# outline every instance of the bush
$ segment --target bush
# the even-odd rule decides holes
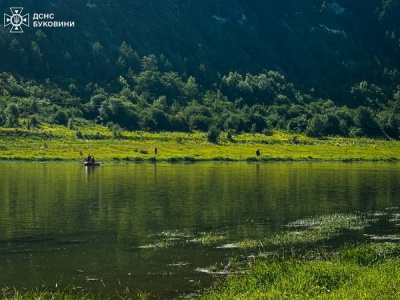
[[[264,134],[266,136],[273,136],[274,133],[272,129],[268,128],[266,128],[262,130],[262,134]]]
[[[73,118],[70,118],[68,121],[68,126],[67,124],[68,129],[73,130],[75,129],[74,122]]]
[[[54,120],[56,124],[65,125],[67,125],[69,120],[68,115],[62,110],[58,110],[54,117]]]
[[[7,127],[17,127],[19,124],[18,119],[20,115],[19,109],[17,105],[15,103],[10,103],[5,111],[5,118],[6,116],[5,125]]]
[[[211,125],[207,133],[207,140],[212,143],[216,144],[217,143],[219,139],[220,131],[216,126],[212,125]]]
[[[122,136],[122,128],[117,124],[112,124],[110,128],[112,132],[114,138],[121,138]]]
[[[227,136],[226,136],[229,141],[232,141],[233,140],[233,136],[231,132],[232,131],[228,131],[227,134]]]
[[[306,129],[306,134],[307,136],[320,138],[321,137],[325,134],[325,130],[327,126],[327,118],[328,117],[317,114],[311,120]]]
[[[77,130],[76,133],[76,137],[79,139],[84,139],[84,136],[80,130]]]
[[[35,115],[33,115],[28,118],[29,123],[32,128],[36,128],[40,125],[40,121],[38,117]]]

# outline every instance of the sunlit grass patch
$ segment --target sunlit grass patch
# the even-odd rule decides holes
[[[338,255],[338,259],[341,261],[352,262],[364,266],[370,265],[390,259],[396,258],[400,258],[400,244],[396,243],[380,243],[376,244],[370,244],[366,246],[361,246],[342,250]]]
[[[167,240],[163,240],[157,241],[153,243],[137,247],[140,249],[152,249],[156,250],[163,249],[167,249],[175,245],[177,241],[176,239],[165,239]]]
[[[320,229],[324,231],[329,231],[342,229],[349,228],[357,228],[361,227],[362,228],[367,225],[365,218],[359,215],[353,214],[330,214],[321,216],[302,219],[292,222],[287,225],[289,227],[303,227]]]
[[[217,244],[225,240],[226,238],[225,236],[221,234],[209,233],[204,232],[200,234],[201,235],[189,241],[197,244],[208,245],[212,245]]]
[[[224,245],[218,248],[227,248],[225,249],[233,248],[231,249],[238,248],[259,248],[264,246],[263,241],[257,240],[247,239],[235,243],[227,244]]]
[[[398,234],[392,234],[388,235],[365,235],[368,236],[371,240],[376,241],[400,241],[400,235]]]
[[[137,300],[145,300],[152,299],[151,294],[140,291],[132,292],[127,289],[120,290],[116,290],[112,293],[105,294],[99,293],[96,294],[90,291],[78,287],[70,286],[62,289],[56,287],[55,289],[47,286],[43,286],[38,288],[22,291],[18,290],[14,288],[4,287],[1,289],[0,300],[109,300],[113,299],[130,300],[134,299]]]
[[[49,299],[56,300],[101,300],[112,299],[105,295],[97,294],[87,291],[73,287],[69,287],[64,289],[57,289],[53,290],[48,287],[43,287],[30,290],[26,291],[20,291],[16,289],[4,287],[2,290],[0,298],[2,300],[45,300]]]
[[[342,300],[349,299],[398,299],[400,295],[400,271],[399,244],[383,244],[381,245],[368,245],[356,247],[346,247],[336,255],[310,261],[303,257],[286,259],[278,258],[259,258],[255,261],[249,262],[244,272],[229,276],[227,280],[218,282],[215,286],[209,289],[196,299],[210,300],[235,299],[326,299]]]
[[[155,242],[145,245],[138,247],[144,249],[165,249],[176,246],[180,245],[182,246],[188,244],[197,244],[201,245],[206,246],[214,245],[220,243],[226,239],[224,235],[219,233],[207,232],[202,232],[197,234],[193,234],[189,232],[174,231],[173,230],[169,231],[164,231],[158,234],[154,235],[157,239]]]
[[[315,217],[302,219],[290,223],[286,226],[288,230],[266,238],[262,240],[245,240],[234,243],[233,246],[239,248],[256,248],[268,246],[287,246],[297,244],[311,244],[316,243],[336,237],[341,234],[343,230],[362,230],[368,225],[368,221],[363,215],[349,214],[332,214]]]
[[[188,238],[192,237],[192,234],[188,232],[184,232],[176,230],[172,230],[168,231],[164,231],[159,234],[158,235],[158,236],[168,238],[176,238],[181,239]]]

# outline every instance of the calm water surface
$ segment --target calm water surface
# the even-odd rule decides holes
[[[170,298],[182,293],[193,291],[212,282],[210,275],[198,273],[196,268],[204,268],[238,254],[237,250],[223,249],[191,243],[189,239],[210,232],[226,237],[221,245],[249,238],[260,239],[280,231],[288,222],[306,217],[337,212],[371,212],[400,206],[400,164],[372,163],[351,164],[339,163],[276,163],[254,164],[241,163],[151,164],[110,164],[97,168],[87,169],[75,163],[0,163],[0,285],[29,288],[44,284],[60,286],[70,284],[95,290],[113,291],[117,288],[122,289],[149,291],[163,298]],[[189,241],[166,249],[155,249],[142,247],[156,243],[162,236],[179,234]],[[183,261],[185,266],[175,266]]]

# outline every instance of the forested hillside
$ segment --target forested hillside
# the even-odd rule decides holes
[[[11,127],[26,126],[33,129],[42,122],[62,124],[72,127],[89,121],[132,130],[161,131],[225,130],[233,133],[242,131],[271,133],[275,128],[306,133],[311,136],[341,135],[346,136],[367,136],[398,139],[400,135],[400,74],[400,0],[338,1],[304,0],[261,1],[253,0],[208,0],[198,1],[184,0],[146,1],[111,0],[69,1],[53,0],[48,2],[36,1],[23,1],[24,13],[42,12],[53,13],[60,19],[75,21],[75,28],[26,28],[23,34],[9,34],[9,27],[0,27],[0,125]],[[12,1],[1,1],[0,12],[9,13],[9,8],[17,5]]]

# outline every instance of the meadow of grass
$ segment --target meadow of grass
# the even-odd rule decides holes
[[[26,129],[0,128],[0,159],[7,160],[83,160],[89,153],[94,155],[100,161],[159,161],[182,162],[205,161],[315,161],[323,160],[334,161],[395,161],[400,160],[400,141],[389,141],[360,138],[353,138],[331,137],[324,139],[317,139],[281,131],[277,131],[271,137],[260,134],[237,134],[228,140],[225,133],[221,133],[219,142],[215,144],[208,142],[205,133],[197,132],[192,133],[164,132],[158,133],[121,131],[116,135],[106,127],[97,125],[87,126],[70,130],[63,126],[42,124],[39,129]],[[255,155],[258,148],[261,152],[259,158]],[[156,146],[159,153],[153,153]]]

